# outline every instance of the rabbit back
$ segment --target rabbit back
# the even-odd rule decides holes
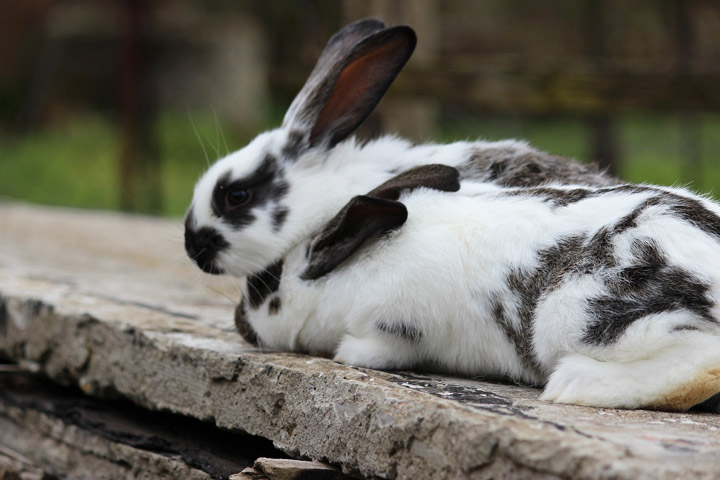
[[[410,211],[406,225],[358,256],[348,265],[337,270],[323,284],[330,292],[324,299],[352,299],[351,303],[323,300],[318,310],[319,317],[345,319],[347,331],[336,355],[341,360],[366,366],[404,368],[428,365],[450,373],[503,375],[528,383],[544,384],[570,354],[613,365],[645,361],[681,341],[712,343],[718,338],[717,305],[720,277],[709,261],[720,254],[716,204],[681,190],[631,186],[601,188],[561,187],[537,189],[504,189],[483,184],[474,191],[465,187],[462,197],[421,190],[402,199]],[[714,362],[703,357],[688,369]],[[373,344],[366,339],[373,337],[388,340]],[[637,406],[646,400],[635,400],[626,406]]]

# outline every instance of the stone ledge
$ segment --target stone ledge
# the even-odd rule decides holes
[[[351,474],[389,478],[509,478],[637,479],[720,478],[720,415],[608,410],[550,404],[537,400],[539,391],[500,383],[415,374],[382,372],[349,368],[325,359],[294,354],[261,352],[248,346],[233,331],[232,311],[237,290],[232,281],[213,279],[209,286],[183,258],[180,223],[108,214],[0,204],[0,355],[64,384],[76,385],[91,396],[124,397],[147,409],[167,411],[211,422],[224,429],[240,430],[272,440],[275,446],[293,456],[331,462]]]
[[[230,476],[228,480],[345,480],[348,478],[333,467],[319,462],[288,459],[258,458],[255,462],[252,468],[248,468],[244,470],[239,474]]]
[[[41,478],[154,478],[212,479],[227,478],[256,463],[255,458],[270,455],[283,457],[268,440],[239,433],[226,432],[194,419],[171,414],[148,411],[121,400],[110,401],[86,396],[76,389],[59,387],[36,375],[20,372],[5,374],[0,370],[0,437],[4,446],[0,446],[0,464],[27,476],[27,471]],[[282,464],[284,458],[274,458],[273,462]]]

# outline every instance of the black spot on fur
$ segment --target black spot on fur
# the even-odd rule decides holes
[[[270,295],[278,291],[284,262],[280,260],[270,265],[260,272],[252,275],[248,277],[247,282],[249,301],[250,307],[254,310],[260,307]]]
[[[506,159],[499,159],[501,160],[492,161],[486,168],[486,175],[488,180],[496,181],[503,177],[510,164],[510,160]],[[471,160],[461,172],[467,175],[470,171],[470,167],[476,162],[484,157],[477,156],[473,156]]]
[[[511,187],[535,187],[550,183],[575,184],[599,186],[617,185],[620,181],[610,176],[599,172],[595,165],[581,164],[570,159],[550,155],[540,151],[528,150],[524,148],[507,147],[501,148],[473,149],[470,153],[468,160],[465,164],[458,167],[461,179],[487,180],[502,186]]]
[[[700,331],[699,327],[688,325],[681,325],[675,327],[671,330],[672,332],[687,331]]]
[[[636,221],[638,216],[649,207],[665,205],[668,206],[668,211],[672,214],[696,227],[708,235],[720,242],[720,217],[716,214],[704,206],[699,200],[678,195],[674,193],[651,187],[639,186],[627,186],[627,188],[634,188],[633,192],[648,191],[655,191],[657,195],[645,201],[643,204],[639,205],[633,213],[626,218],[626,226],[636,226]]]
[[[632,247],[632,253],[635,260],[631,265],[620,265],[615,255],[614,237],[638,226],[642,214],[652,208],[663,208],[662,213],[676,216],[720,240],[720,220],[699,202],[657,188],[631,185],[588,190],[592,194],[619,192],[635,193],[652,192],[653,196],[645,200],[613,225],[603,227],[589,237],[577,236],[561,240],[557,245],[539,252],[537,266],[532,272],[513,268],[507,282],[520,301],[517,313],[521,326],[519,332],[505,317],[508,313],[502,304],[494,305],[493,314],[498,324],[515,345],[520,356],[528,363],[527,348],[516,338],[522,338],[523,332],[531,332],[536,308],[541,297],[566,282],[570,282],[585,275],[593,275],[603,280],[608,293],[588,300],[588,314],[593,318],[586,330],[582,341],[594,345],[606,345],[615,342],[634,321],[652,314],[683,309],[694,313],[706,321],[715,322],[710,313],[715,304],[709,296],[710,286],[686,270],[670,264],[657,243],[650,239],[636,240]],[[541,195],[561,204],[574,199],[587,198],[582,191],[565,190],[562,195],[555,195],[556,189],[527,189],[525,193]],[[682,329],[695,328],[688,325]]]
[[[678,196],[673,195],[675,203],[671,209],[672,212],[702,231],[720,241],[720,217],[708,209],[699,201],[695,199]]]
[[[276,203],[284,197],[287,193],[289,189],[288,183],[284,179],[276,181],[273,185],[273,188],[269,190],[269,198]]]
[[[632,265],[623,268],[608,277],[606,284],[608,294],[591,299],[588,304],[588,312],[594,319],[588,326],[583,337],[584,342],[593,345],[606,345],[615,342],[633,322],[649,315],[680,310],[687,310],[710,322],[715,322],[710,312],[714,304],[708,296],[711,287],[684,269],[669,265],[664,254],[654,240],[636,240],[632,247],[633,256],[637,259]]]
[[[519,327],[515,326],[505,312],[505,308],[502,302],[498,300],[502,295],[498,295],[492,302],[492,314],[495,321],[512,344],[518,356],[522,361],[524,366],[541,376],[542,372],[533,348],[532,339],[532,322],[520,322]]]
[[[517,315],[520,321],[520,331],[516,331],[507,320],[500,319],[500,326],[506,325],[505,331],[513,342],[517,338],[517,349],[525,363],[530,366],[536,371],[543,371],[536,357],[531,341],[536,309],[543,294],[556,288],[568,274],[575,273],[579,266],[583,265],[584,250],[582,237],[574,236],[563,239],[553,246],[539,252],[537,267],[530,272],[515,268],[511,269],[507,282],[511,290],[518,298],[519,302],[517,310]],[[500,310],[501,306],[495,305],[494,316],[505,315],[504,310]]]
[[[637,227],[637,221],[640,215],[646,211],[650,207],[660,205],[663,200],[660,196],[656,196],[647,199],[639,205],[629,214],[624,217],[614,226],[613,231],[614,234],[619,234],[631,228]]]
[[[259,345],[257,334],[247,320],[247,314],[244,299],[236,306],[235,313],[235,317],[234,317],[236,329],[245,341],[252,345],[257,346]]]
[[[552,202],[554,206],[563,207],[586,199],[614,193],[640,193],[649,191],[661,193],[661,191],[650,187],[631,185],[619,185],[619,186],[599,188],[573,188],[569,189],[554,187],[522,188],[507,192],[506,195],[511,196],[529,196],[542,198],[544,201]]]
[[[423,333],[417,327],[403,323],[388,323],[380,321],[376,323],[376,327],[382,332],[399,337],[410,342],[415,342],[420,341],[423,337]]]
[[[291,130],[288,134],[286,144],[282,148],[281,152],[284,158],[290,160],[295,160],[306,147],[306,137],[303,131],[297,130]]]
[[[194,212],[192,204],[185,218],[185,222],[184,225],[185,229],[191,228],[189,229],[191,229],[195,227],[196,222]]]
[[[225,194],[232,185],[230,172],[226,172],[219,177],[214,188],[211,207],[216,217],[221,217],[225,209]]]
[[[268,311],[269,315],[276,315],[281,309],[282,303],[280,297],[274,297],[269,303],[268,307]]]
[[[577,255],[577,264],[573,270],[578,274],[592,274],[601,268],[608,268],[616,264],[616,259],[614,255],[613,235],[619,233],[613,228],[603,227],[596,232],[593,236],[588,239],[587,243],[583,245],[582,249]]]
[[[215,215],[234,227],[240,229],[253,223],[257,217],[256,212],[258,207],[262,207],[268,204],[277,204],[287,193],[289,187],[284,177],[284,170],[275,157],[268,153],[256,170],[246,177],[232,181],[229,173],[220,177],[215,187],[213,194],[212,208]],[[251,200],[245,205],[235,208],[229,208],[225,200],[228,192],[237,189],[245,189],[251,193]]]
[[[566,206],[584,199],[612,193],[626,193],[633,194],[650,192],[654,195],[642,202],[629,214],[616,224],[613,233],[618,234],[630,228],[636,227],[639,216],[651,207],[660,206],[667,206],[670,213],[691,224],[716,240],[720,242],[720,217],[703,205],[699,200],[686,197],[651,186],[633,185],[629,184],[595,189],[567,189],[543,187],[514,190],[506,194],[513,196],[537,196],[553,202],[556,206]]]
[[[639,216],[651,207],[667,206],[668,212],[689,223],[720,242],[720,217],[705,207],[700,201],[652,187],[633,185],[624,185],[618,187],[603,189],[599,189],[597,193],[618,192],[626,192],[633,193],[652,192],[656,194],[640,204],[629,214],[616,224],[613,230],[613,234],[618,234],[637,226]]]
[[[614,293],[619,293],[636,291],[639,292],[647,288],[657,277],[666,266],[667,262],[659,247],[654,241],[648,240],[644,241],[638,240],[633,243],[631,250],[633,256],[637,258],[637,262],[628,267],[623,268],[614,276],[609,278],[606,283]]]
[[[275,208],[272,214],[273,231],[278,232],[285,222],[290,209],[286,207],[279,206]]]
[[[535,189],[520,190],[512,192],[513,194],[539,196],[551,201],[557,206],[566,206],[570,204],[575,203],[595,195],[594,190],[584,189],[566,189],[539,188]]]

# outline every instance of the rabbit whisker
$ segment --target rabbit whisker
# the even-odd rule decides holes
[[[210,163],[208,154],[204,144],[195,123],[190,112],[188,110],[188,116],[194,132],[199,142],[206,160],[207,167],[210,168]]]
[[[225,157],[230,153],[226,139],[222,129],[222,127],[219,121],[215,107],[212,107],[213,115],[215,120],[216,128],[216,141],[218,145],[218,150],[220,146],[220,139],[222,139],[225,151]]]
[[[238,255],[231,251],[230,257],[234,260],[244,262],[250,264],[251,266],[259,271],[263,271],[272,279],[276,281],[280,282],[281,278],[275,275],[267,270],[267,265],[262,265],[256,262],[249,260]]]

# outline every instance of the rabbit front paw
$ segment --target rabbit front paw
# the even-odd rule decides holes
[[[357,337],[345,334],[337,349],[334,360],[348,365],[376,369],[399,369],[412,368],[415,364],[416,355],[413,351],[411,346],[392,338],[376,337]]]

